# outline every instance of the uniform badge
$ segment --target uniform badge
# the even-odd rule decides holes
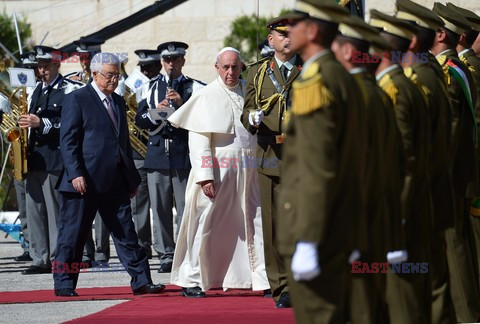
[[[169,44],[168,47],[167,46],[169,52],[174,52],[175,50],[175,46],[173,44]]]
[[[25,74],[21,72],[22,73],[17,74],[18,81],[23,85],[25,85],[26,84],[28,80],[28,76]]]

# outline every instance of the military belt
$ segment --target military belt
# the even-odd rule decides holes
[[[285,140],[285,136],[283,135],[257,135],[257,140],[259,144],[267,144],[271,145],[276,144],[280,144],[284,143]]]

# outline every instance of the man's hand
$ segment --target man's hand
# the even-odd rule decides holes
[[[30,127],[32,128],[36,128],[40,127],[40,119],[37,115],[31,114],[27,114],[29,115],[21,115],[19,118],[19,119],[18,123],[21,128],[26,128]]]
[[[261,111],[257,111],[251,112],[249,114],[249,122],[251,126],[258,127],[261,123],[264,117],[264,115],[263,111],[259,110]]]
[[[177,107],[179,107],[183,104],[183,100],[178,92],[174,91],[175,90],[170,90],[167,94],[165,99],[159,103],[158,103],[156,108],[159,109],[164,109],[168,107],[169,107],[169,100],[173,101]]]
[[[212,199],[214,199],[216,195],[215,188],[213,181],[214,180],[208,180],[200,183],[203,193],[208,197]]]
[[[387,261],[391,264],[398,264],[402,262],[406,262],[408,258],[408,252],[405,250],[398,250],[396,251],[392,251],[387,253]]]
[[[81,176],[72,180],[72,184],[74,189],[82,195],[86,193],[87,187],[85,180],[83,176]]]
[[[183,103],[183,100],[179,93],[172,89],[173,90],[169,90],[166,96],[167,101],[168,100],[172,100],[179,108]]]
[[[292,262],[291,267],[294,279],[297,281],[303,280],[308,281],[313,279],[318,276],[321,272],[317,250],[316,243],[301,241],[296,244],[296,249],[292,258]]]

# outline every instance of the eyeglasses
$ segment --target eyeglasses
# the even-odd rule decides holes
[[[107,73],[105,74],[99,71],[98,73],[100,74],[108,80],[116,79],[118,80],[120,76],[120,74],[118,73],[115,74],[111,73]]]

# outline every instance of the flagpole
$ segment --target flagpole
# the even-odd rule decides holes
[[[24,54],[23,53],[23,49],[22,48],[20,35],[17,21],[15,12],[13,15],[14,22],[16,33],[19,49],[20,55]]]

